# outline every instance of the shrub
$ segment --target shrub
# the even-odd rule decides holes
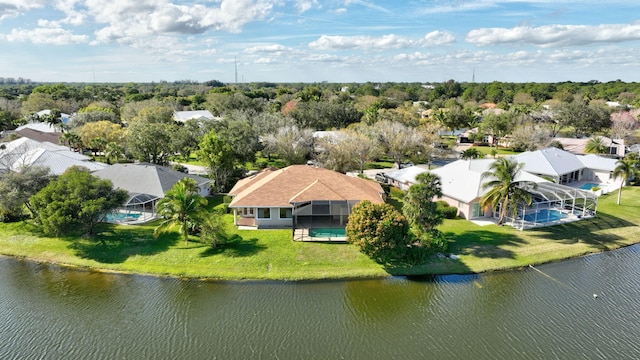
[[[447,206],[447,207],[442,208],[442,213],[444,218],[447,219],[453,219],[457,217],[458,213],[458,209],[455,207],[451,206]]]
[[[369,201],[362,201],[356,205],[353,209],[346,227],[346,233],[348,241],[358,247],[360,251],[377,261],[381,263],[403,259],[408,246],[411,242],[408,230],[408,223],[405,217],[392,206],[386,203],[378,204],[374,204]]]
[[[458,213],[458,209],[455,207],[451,206],[445,201],[440,200],[436,202],[437,206],[437,210],[441,213],[444,218],[449,219],[453,219],[457,217]]]
[[[180,172],[187,173],[188,171],[187,167],[181,164],[177,163],[176,163],[172,165],[172,169]]]

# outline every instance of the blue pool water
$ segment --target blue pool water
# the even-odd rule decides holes
[[[309,235],[312,237],[346,237],[345,230],[344,228],[312,228],[314,229],[309,229]]]
[[[141,215],[140,213],[111,213],[106,215],[106,221],[110,222],[114,222],[133,221],[138,220]]]
[[[600,185],[596,183],[586,183],[581,186],[580,185],[580,189],[585,190],[590,190],[594,187],[598,187]]]
[[[544,209],[534,213],[528,214],[524,216],[524,220],[530,222],[534,222],[541,223],[557,221],[567,217],[567,215],[557,210],[549,209]]]

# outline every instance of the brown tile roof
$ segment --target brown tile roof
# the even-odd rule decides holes
[[[322,168],[318,168],[306,165],[293,165],[282,169],[266,169],[251,177],[239,180],[229,193],[234,197],[229,207],[267,206],[282,207],[290,206],[294,203],[315,200],[369,200],[374,203],[384,203],[382,189],[378,183],[368,180],[349,176]]]
[[[54,144],[59,144],[59,140],[62,134],[61,132],[44,132],[28,128],[24,128],[15,132],[22,136],[39,142],[50,142]]]

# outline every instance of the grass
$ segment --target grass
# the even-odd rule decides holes
[[[35,226],[27,222],[0,224],[0,253],[33,260],[99,270],[181,277],[235,280],[249,279],[280,280],[300,280],[381,277],[390,275],[418,275],[480,272],[521,267],[608,250],[636,243],[640,220],[640,187],[628,187],[623,190],[622,205],[616,205],[616,192],[601,197],[598,206],[598,215],[596,219],[525,231],[519,231],[507,226],[479,226],[462,219],[446,220],[440,228],[450,239],[449,252],[459,255],[459,260],[433,258],[426,263],[418,266],[386,269],[360,253],[353,245],[343,244],[292,242],[290,230],[238,230],[232,225],[232,215],[224,215],[229,241],[225,246],[215,249],[196,241],[195,236],[186,246],[176,233],[169,233],[154,239],[152,235],[155,223],[137,226],[103,224],[97,239],[77,237],[44,237]],[[389,202],[398,207],[402,205],[401,192],[392,192]],[[211,207],[221,207],[221,197],[210,200]]]
[[[472,148],[476,149],[487,157],[491,157],[491,153],[492,149],[496,149],[497,151],[496,155],[504,156],[505,155],[512,155],[519,154],[519,152],[514,151],[509,148],[500,148],[485,146],[475,146]]]
[[[518,268],[614,249],[634,244],[639,241],[636,235],[640,228],[640,187],[628,187],[623,190],[622,205],[616,205],[617,192],[605,195],[599,198],[597,218],[593,219],[524,231],[516,230],[508,226],[479,226],[463,219],[446,220],[440,228],[450,239],[449,251],[459,256],[459,260],[441,259],[433,259],[425,264],[407,269],[394,270],[406,274],[424,274],[475,273],[496,270]]]

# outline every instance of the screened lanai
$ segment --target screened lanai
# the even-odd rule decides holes
[[[522,182],[519,186],[528,192],[532,195],[532,204],[528,206],[522,203],[516,204],[515,218],[512,207],[507,212],[506,221],[518,229],[525,229],[553,225],[564,222],[576,221],[596,216],[597,207],[597,197],[594,193],[562,185],[549,182],[534,183],[532,182]]]
[[[297,240],[307,241],[312,240],[345,241],[346,239],[344,232],[345,227],[352,209],[361,200],[314,200],[294,204],[293,219],[294,237]]]
[[[107,221],[114,223],[130,223],[134,222],[139,223],[149,221],[155,218],[156,211],[156,203],[160,197],[148,194],[130,194],[129,198],[125,204],[111,213],[107,215]]]

